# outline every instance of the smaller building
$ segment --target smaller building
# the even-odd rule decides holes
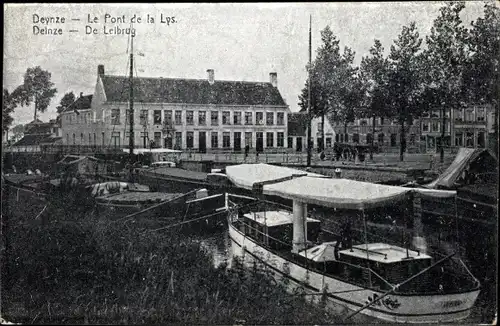
[[[36,119],[25,126],[24,137],[18,141],[9,148],[9,151],[14,152],[41,152],[43,145],[55,145],[62,144],[62,140],[60,136],[60,121],[57,119],[53,119],[46,123],[45,123],[38,119]]]
[[[68,145],[97,144],[96,133],[88,133],[88,140],[87,137],[87,133],[82,133],[91,126],[93,118],[91,112],[91,106],[93,95],[84,95],[81,92],[80,95],[72,104],[62,111],[60,116],[62,121],[62,125],[64,130],[63,143],[64,145]]]
[[[298,112],[296,113],[292,113],[288,115],[288,124],[287,145],[288,149],[298,152],[307,151],[307,112]],[[316,117],[311,122],[311,135],[313,143],[313,149],[320,150],[321,144],[323,126],[321,117]],[[325,116],[324,135],[325,133],[325,148],[333,147],[333,144],[336,136],[333,128]]]

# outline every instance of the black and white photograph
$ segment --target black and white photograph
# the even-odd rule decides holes
[[[498,115],[500,103],[500,1],[461,1],[220,3],[4,3],[0,282],[0,324],[272,325],[367,325],[402,324],[497,325],[498,213]]]

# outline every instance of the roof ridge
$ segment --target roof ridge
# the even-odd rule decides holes
[[[208,79],[192,78],[170,77],[134,77],[134,79],[143,79],[164,80],[176,80],[197,81],[204,81],[208,82]],[[254,81],[232,80],[227,80],[217,79],[213,81],[216,82],[230,82],[237,83],[266,84],[273,84],[269,81]],[[114,77],[125,78],[129,78],[128,76],[114,75],[106,75],[103,77]]]

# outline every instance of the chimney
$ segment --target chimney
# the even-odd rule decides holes
[[[210,85],[213,85],[214,83],[214,71],[213,69],[209,69],[207,70],[208,76],[208,81]]]
[[[273,87],[277,87],[277,74],[276,72],[272,72],[269,74],[270,78],[270,83],[271,83]]]
[[[98,76],[103,77],[105,75],[104,66],[105,65],[100,64],[102,65],[98,65]]]
[[[83,96],[83,92],[80,93],[80,98],[84,97]]]

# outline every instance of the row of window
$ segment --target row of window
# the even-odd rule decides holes
[[[335,142],[349,142],[349,134],[335,134]],[[394,133],[390,133],[390,146],[396,146],[397,142],[397,138],[398,134]],[[378,144],[384,144],[385,140],[385,134],[380,132],[377,136],[377,140]],[[408,143],[411,145],[416,145],[416,134],[411,133],[408,138],[409,139]],[[360,143],[360,134],[354,133],[352,136],[352,143]],[[373,137],[371,133],[367,133],[365,139],[367,144],[371,144]],[[328,140],[328,138],[325,139]],[[328,147],[328,145],[325,146]]]
[[[275,112],[265,112],[265,122],[264,119],[264,112],[255,112],[255,122],[254,120],[254,112],[248,112],[234,111],[231,118],[231,111],[222,111],[222,125],[276,125],[285,125],[285,112],[276,112],[276,122],[275,119]],[[153,124],[157,125],[168,124],[182,125],[182,110],[153,110]],[[197,125],[207,125],[207,111],[196,111],[197,115],[196,118]],[[111,109],[111,124],[117,125],[121,124],[120,113],[120,109]],[[195,111],[191,110],[187,110],[185,116],[185,121],[186,125],[195,125]],[[219,125],[219,111],[208,111],[210,114],[210,125],[215,126]],[[148,121],[149,110],[140,110],[139,123],[142,125],[146,125]],[[128,123],[129,115],[129,110],[126,110],[125,117],[125,123]]]
[[[68,124],[74,124],[72,123],[79,124],[89,124],[93,121],[92,120],[91,112],[87,112],[85,113],[65,114],[64,117],[64,121]]]
[[[477,108],[476,110],[472,109],[455,110],[454,116],[456,121],[474,122],[475,121],[482,122],[486,121],[486,109],[482,108]]]
[[[486,121],[486,108],[466,108],[462,109],[454,110],[454,119],[457,121],[473,122],[475,121],[482,122]],[[441,110],[434,110],[434,111],[424,113],[421,118],[442,118]],[[355,122],[356,125],[364,126],[372,124],[372,119],[360,119]],[[376,119],[376,125],[384,125],[385,120],[382,116]],[[390,124],[395,125],[399,125],[399,121],[396,119],[390,120]],[[335,121],[335,126],[340,126],[344,123],[340,121]],[[450,118],[449,117],[450,110],[446,110],[445,114],[446,118]]]
[[[461,133],[463,132],[458,132],[456,133],[455,134],[455,146],[457,146],[461,147],[465,145],[465,147],[474,147],[474,134],[473,132],[469,132]],[[477,146],[481,148],[485,148],[485,133],[483,132],[478,132],[477,135]],[[464,136],[465,138],[465,143],[464,141]]]
[[[485,136],[485,132],[478,132],[476,138],[473,132],[467,132],[463,133],[459,132],[455,133],[454,140],[454,146],[461,147],[471,147],[469,148],[475,147],[475,142],[477,142],[477,147],[484,148],[486,141]],[[426,143],[427,148],[435,148],[440,142],[440,137],[431,136],[427,135],[424,139]],[[444,141],[445,146],[450,146],[450,142],[451,138],[450,136],[445,136]]]
[[[442,122],[440,121],[432,121],[430,122],[422,122],[422,132],[440,132],[440,130]],[[445,132],[448,132],[449,130],[449,123],[446,123],[445,126]]]
[[[158,146],[162,146],[162,132],[154,132],[153,140],[150,140],[148,132],[141,132],[140,137],[143,141],[144,148],[152,141]],[[121,132],[116,131],[111,133],[111,136],[107,144],[104,131],[102,134],[101,141],[102,146],[110,145],[115,146],[120,146]],[[97,137],[96,133],[88,133],[88,143],[84,133],[81,133],[78,144],[83,145],[97,145]],[[222,132],[222,148],[231,148],[231,132]],[[210,132],[211,142],[211,148],[219,148],[219,132]],[[273,132],[266,132],[266,147],[275,147],[275,136]],[[186,148],[194,148],[194,132],[188,131],[186,134]],[[276,132],[276,147],[284,147],[284,132]],[[252,143],[253,132],[244,132],[245,142],[244,144],[252,147],[253,141]],[[241,132],[233,132],[234,147],[238,144],[241,146],[242,134]],[[66,134],[66,143],[76,145],[77,141],[76,134],[73,133],[71,140],[69,134]],[[175,142],[179,147],[182,142],[183,132],[175,132]],[[207,132],[198,132],[199,141],[198,144],[203,142],[206,143]],[[257,142],[261,141],[263,145],[264,132],[256,132],[256,136]],[[128,132],[123,134],[126,138],[123,142],[123,144],[128,144]],[[170,141],[166,139],[165,141]]]

